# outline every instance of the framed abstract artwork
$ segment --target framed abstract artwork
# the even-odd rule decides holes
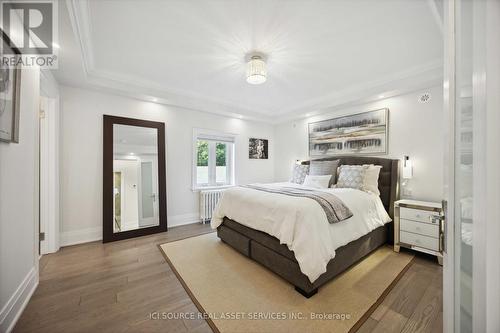
[[[20,98],[21,70],[17,67],[15,68],[9,67],[4,64],[0,63],[0,141],[19,143],[19,110]],[[7,47],[12,50],[10,47],[8,38],[2,30],[2,55]],[[17,53],[16,50],[13,51]]]
[[[372,111],[349,115],[308,124],[309,147],[309,155],[312,157],[319,157],[336,155],[357,154],[387,154],[388,148],[388,109],[385,108]]]

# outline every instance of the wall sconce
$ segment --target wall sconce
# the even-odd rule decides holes
[[[403,179],[411,179],[413,176],[413,171],[412,162],[409,157],[408,155],[404,155],[403,162]]]

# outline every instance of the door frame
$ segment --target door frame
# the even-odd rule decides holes
[[[107,115],[103,115],[103,216],[103,243],[163,232],[168,230],[167,221],[166,180],[165,129],[165,123],[138,119]],[[116,233],[113,232],[113,204],[114,200],[113,187],[113,125],[116,124],[153,128],[157,129],[158,170],[158,190],[159,212],[159,225]]]
[[[443,195],[444,199],[447,203],[446,211],[445,236],[446,241],[443,253],[443,332],[451,333],[455,331],[455,305],[457,304],[455,294],[455,247],[454,241],[455,237],[454,196],[455,188],[454,184],[455,174],[455,70],[455,0],[444,0],[443,34],[444,38],[444,75],[443,86],[444,130],[444,178]]]
[[[57,252],[60,247],[60,134],[60,99],[58,86],[57,82],[52,75],[49,70],[40,70],[40,87],[39,108],[40,114],[38,118],[39,142],[39,190],[40,194],[39,201],[39,222],[41,229],[38,233],[45,232],[45,241],[39,241],[40,245],[40,255]]]

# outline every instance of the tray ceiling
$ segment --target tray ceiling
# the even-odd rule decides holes
[[[443,56],[442,35],[439,11],[434,1],[395,0],[373,1],[276,1],[194,1],[72,0],[60,5],[60,45],[59,68],[55,76],[64,84],[98,87],[139,98],[229,115],[240,115],[268,120],[314,111],[385,92],[416,88],[438,81],[441,77]],[[245,55],[253,50],[267,55],[268,81],[261,85],[249,85],[245,80]]]

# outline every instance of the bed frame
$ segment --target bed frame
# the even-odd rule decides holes
[[[313,283],[301,272],[293,252],[285,245],[280,243],[278,239],[268,234],[245,226],[235,221],[225,217],[223,222],[217,229],[217,234],[220,239],[244,255],[258,262],[294,285],[296,290],[304,296],[308,298],[317,293],[317,289],[384,244],[393,242],[393,222],[389,223],[372,231],[368,234],[337,249],[335,258],[328,263],[327,270]],[[379,178],[378,187],[380,191],[380,196],[385,208],[391,217],[394,218],[394,202],[399,199],[399,160],[372,157],[350,156],[336,156],[317,160],[319,161],[332,160],[340,160],[340,165],[355,165],[372,164],[382,166]],[[305,161],[301,164],[310,164],[310,161]]]

